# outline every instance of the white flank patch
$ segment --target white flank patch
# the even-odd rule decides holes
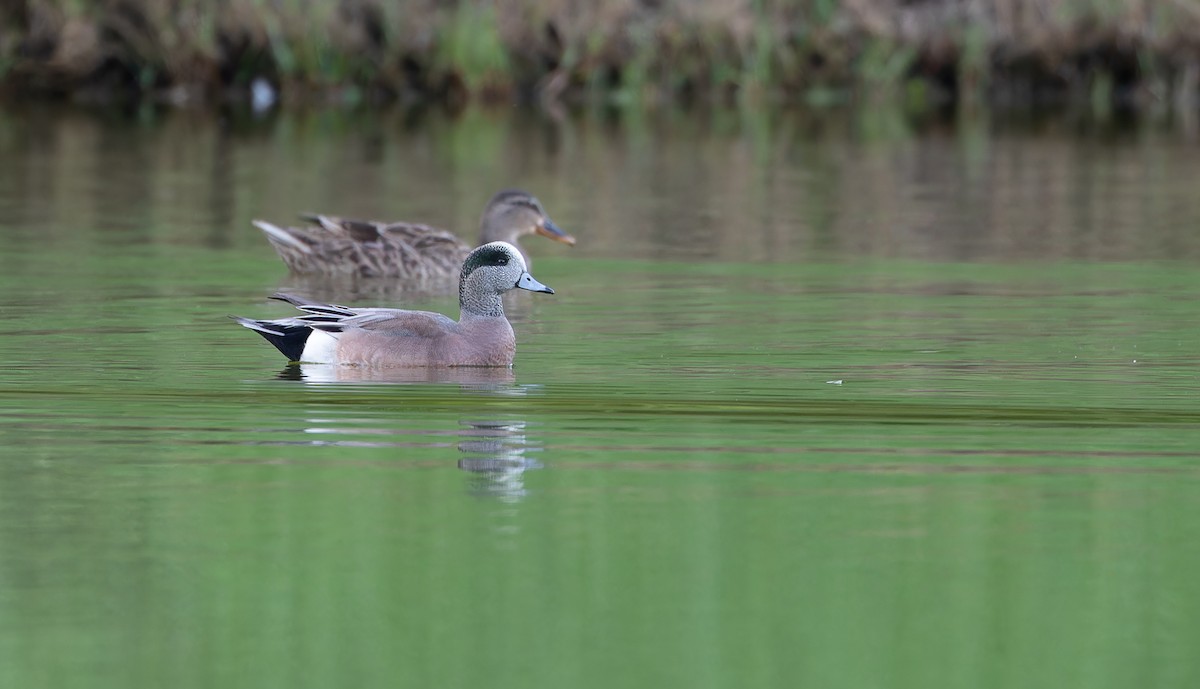
[[[336,363],[337,337],[333,334],[323,331],[314,329],[307,339],[301,358],[301,362],[316,363]]]

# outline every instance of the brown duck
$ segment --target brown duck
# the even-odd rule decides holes
[[[447,231],[417,223],[365,221],[313,214],[301,216],[313,225],[302,227],[281,227],[256,219],[253,224],[264,232],[277,253],[294,274],[335,277],[399,278],[407,285],[417,287],[452,285],[472,247]],[[572,246],[576,240],[553,223],[537,198],[522,190],[505,190],[496,194],[486,206],[481,219],[480,245],[501,240],[517,246],[527,266],[530,258],[519,247],[518,239],[528,234],[538,234]]]

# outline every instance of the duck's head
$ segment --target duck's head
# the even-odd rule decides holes
[[[538,234],[559,242],[572,246],[576,242],[575,238],[565,232],[552,221],[537,198],[526,192],[518,190],[505,190],[496,194],[486,206],[481,221],[481,243],[503,241],[515,244],[518,238],[530,234]]]
[[[538,292],[553,294],[554,290],[538,281],[529,273],[520,251],[514,245],[501,241],[486,243],[474,249],[464,261],[460,278],[460,299],[469,299],[474,296],[491,295],[497,296],[515,288]]]

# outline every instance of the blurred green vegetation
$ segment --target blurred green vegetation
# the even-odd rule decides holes
[[[1102,112],[1115,106],[1196,105],[1200,82],[1200,4],[1190,0],[991,0],[977,3],[937,0],[210,0],[182,3],[161,0],[16,0],[0,8],[0,83],[6,92],[88,100],[148,97],[180,103],[249,98],[254,82],[286,100],[519,101],[590,99],[619,103],[704,100],[791,100],[819,104],[885,98],[913,103],[1074,101]]]

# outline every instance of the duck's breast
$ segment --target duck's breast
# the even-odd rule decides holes
[[[463,320],[453,332],[435,342],[432,354],[441,366],[511,366],[515,352],[515,333],[506,318],[502,317],[467,318]]]

